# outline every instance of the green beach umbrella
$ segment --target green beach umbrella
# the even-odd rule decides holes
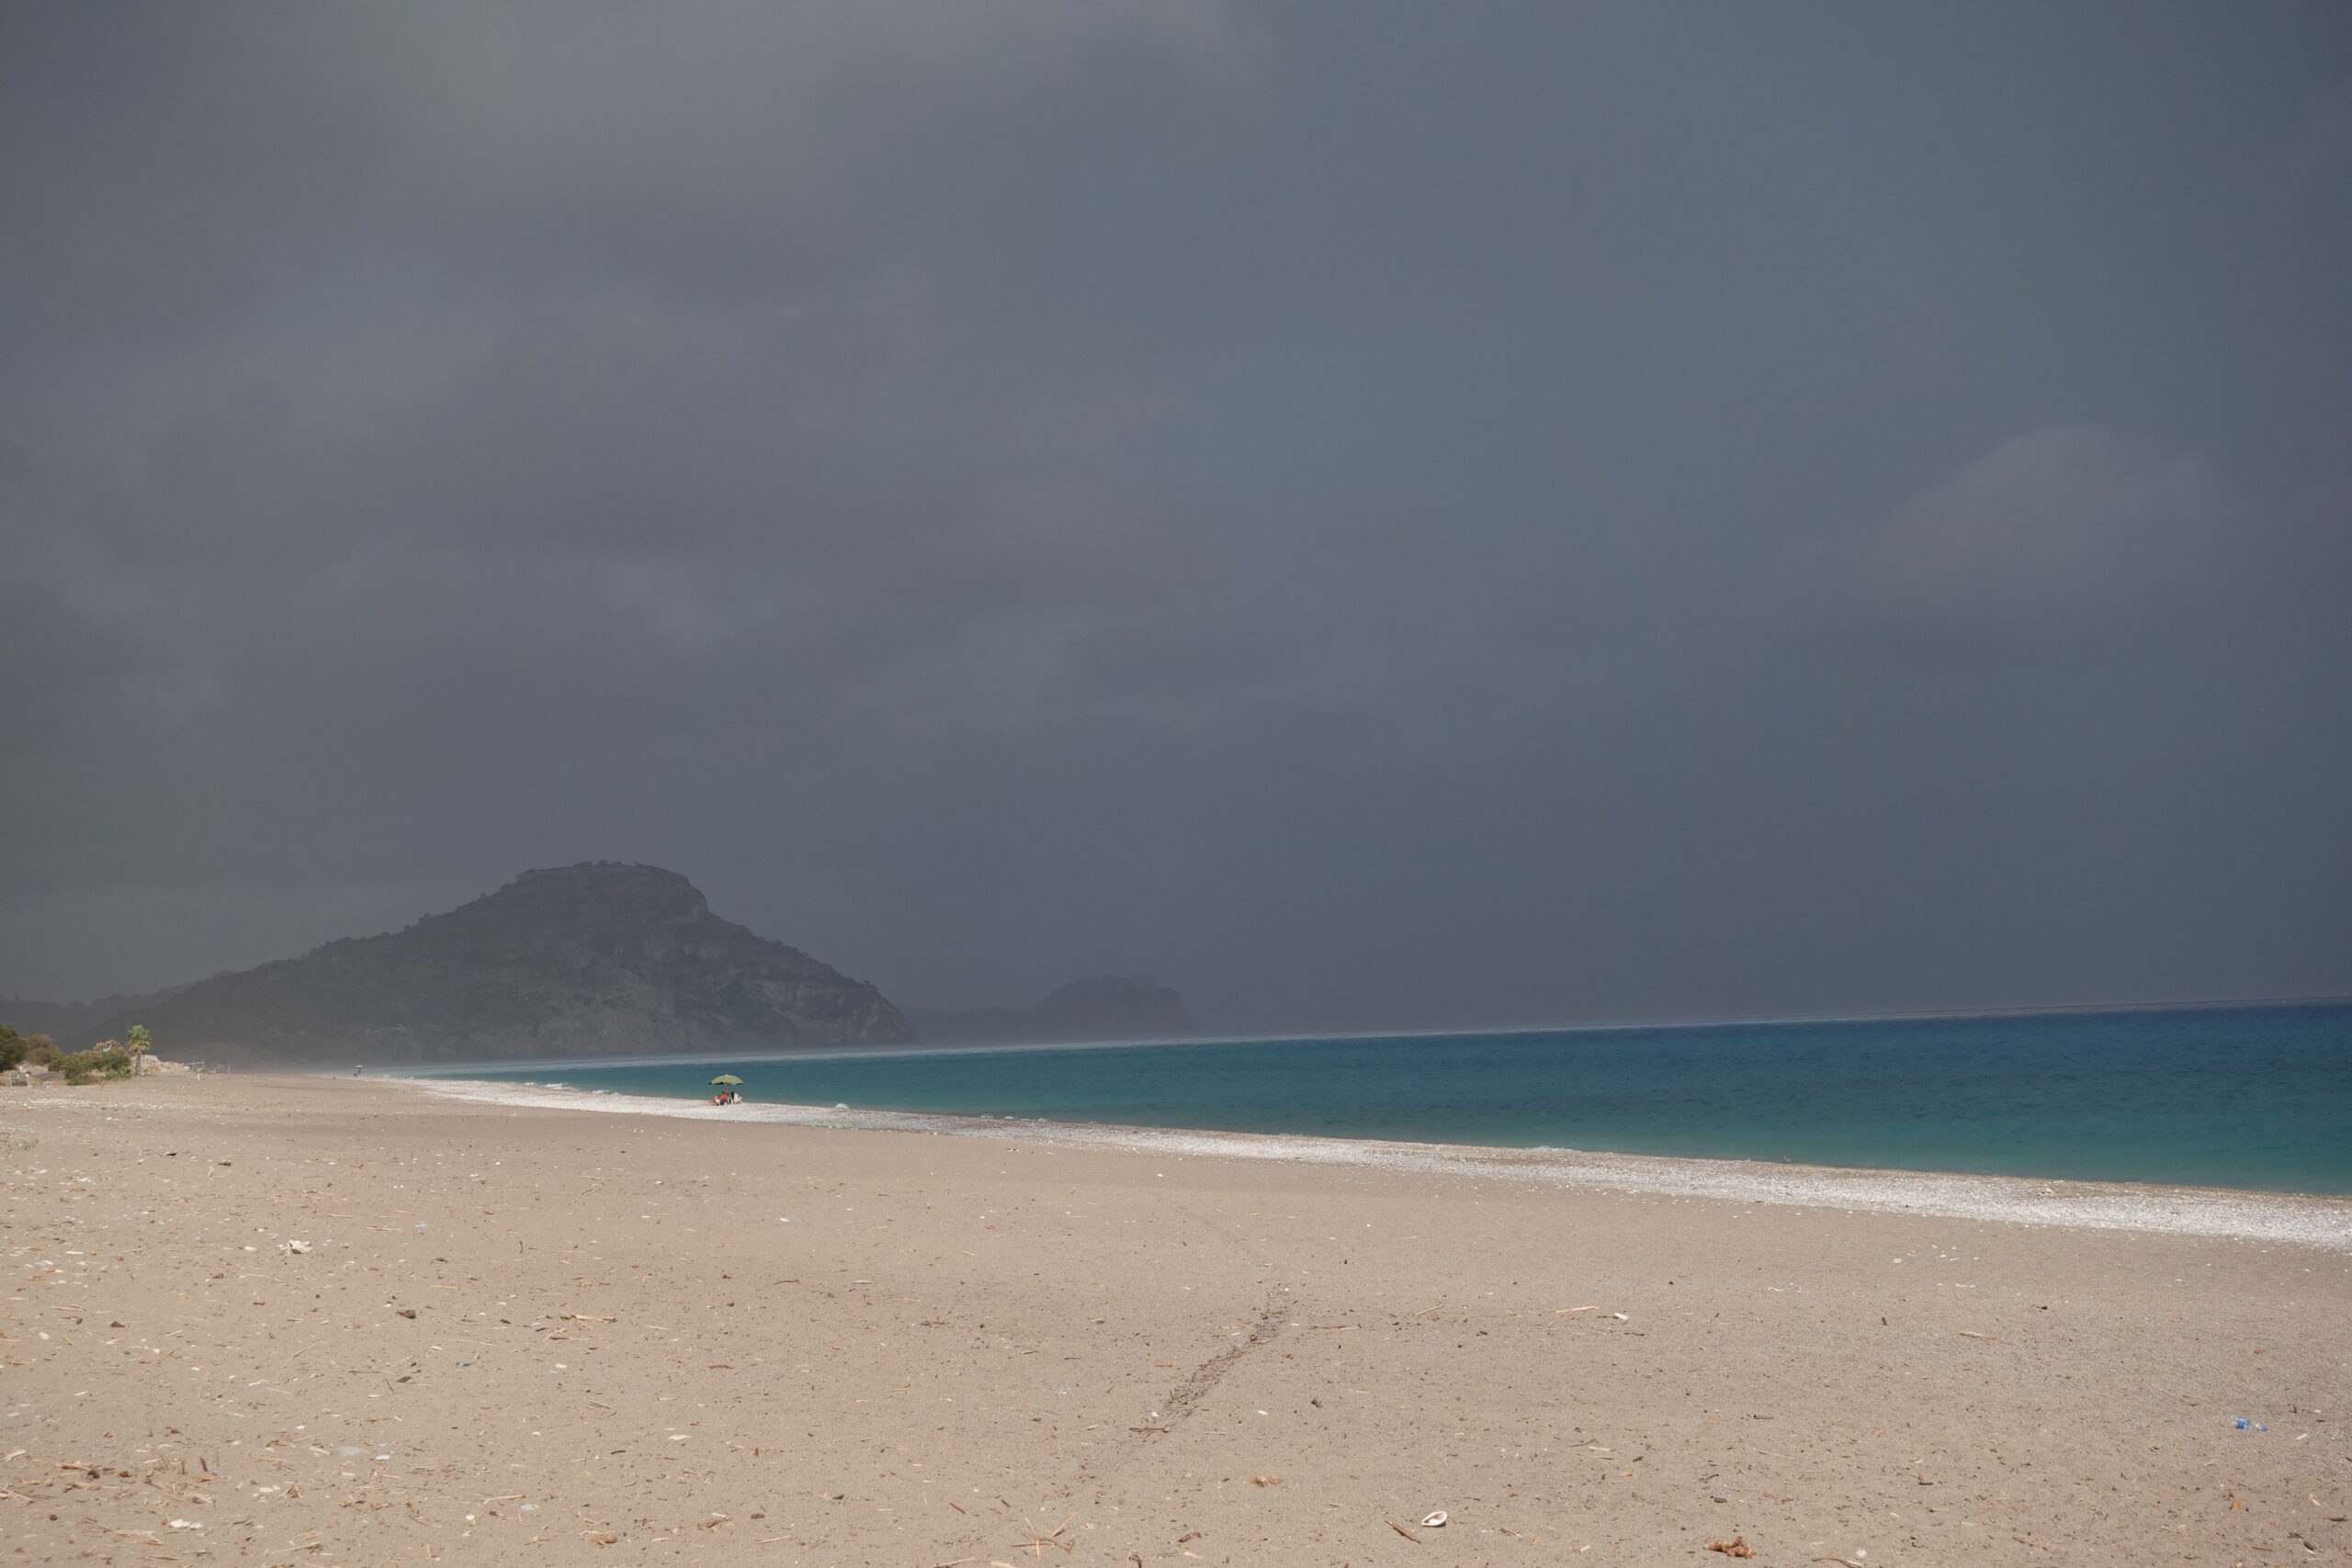
[[[709,1081],[713,1086],[741,1086],[744,1081],[741,1077],[731,1074],[721,1074]]]

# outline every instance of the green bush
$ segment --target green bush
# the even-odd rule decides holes
[[[91,1050],[60,1056],[54,1066],[69,1084],[87,1084],[93,1077],[125,1078],[132,1076],[134,1068],[131,1057],[119,1042],[106,1042]]]
[[[29,1053],[31,1047],[13,1026],[0,1024],[0,1071],[11,1070],[19,1066]]]

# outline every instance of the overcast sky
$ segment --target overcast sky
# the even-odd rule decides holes
[[[2352,8],[2319,3],[1826,5],[954,0],[125,5],[77,0],[0,17],[0,993],[55,998],[161,985],[406,923],[537,866],[618,858],[683,870],[729,916],[919,1003],[1022,1002],[1078,974],[1149,970],[1218,1027],[1398,1026],[2352,992]]]

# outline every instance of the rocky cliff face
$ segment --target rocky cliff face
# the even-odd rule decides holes
[[[1180,995],[1146,976],[1091,977],[1062,986],[1026,1013],[1001,1007],[956,1011],[914,1009],[909,1013],[921,1041],[933,1043],[1114,1041],[1179,1038],[1194,1032],[1194,1023]]]
[[[218,1060],[342,1060],[411,1063],[474,1058],[611,1055],[908,1041],[909,1023],[873,986],[850,979],[813,957],[716,917],[686,877],[656,867],[600,863],[526,873],[495,893],[391,934],[334,942],[306,955],[200,982],[164,1003],[86,1031],[93,1038],[144,1021],[166,1055]]]

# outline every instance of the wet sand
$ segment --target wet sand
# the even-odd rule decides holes
[[[1334,1156],[1038,1130],[857,1125],[454,1099],[413,1082],[236,1077],[0,1092],[13,1276],[0,1309],[0,1555],[16,1562],[1027,1563],[1471,1564],[1729,1562],[1708,1545],[1743,1538],[1758,1565],[2336,1562],[2350,1549],[2352,1202],[1926,1179],[1693,1162]]]

